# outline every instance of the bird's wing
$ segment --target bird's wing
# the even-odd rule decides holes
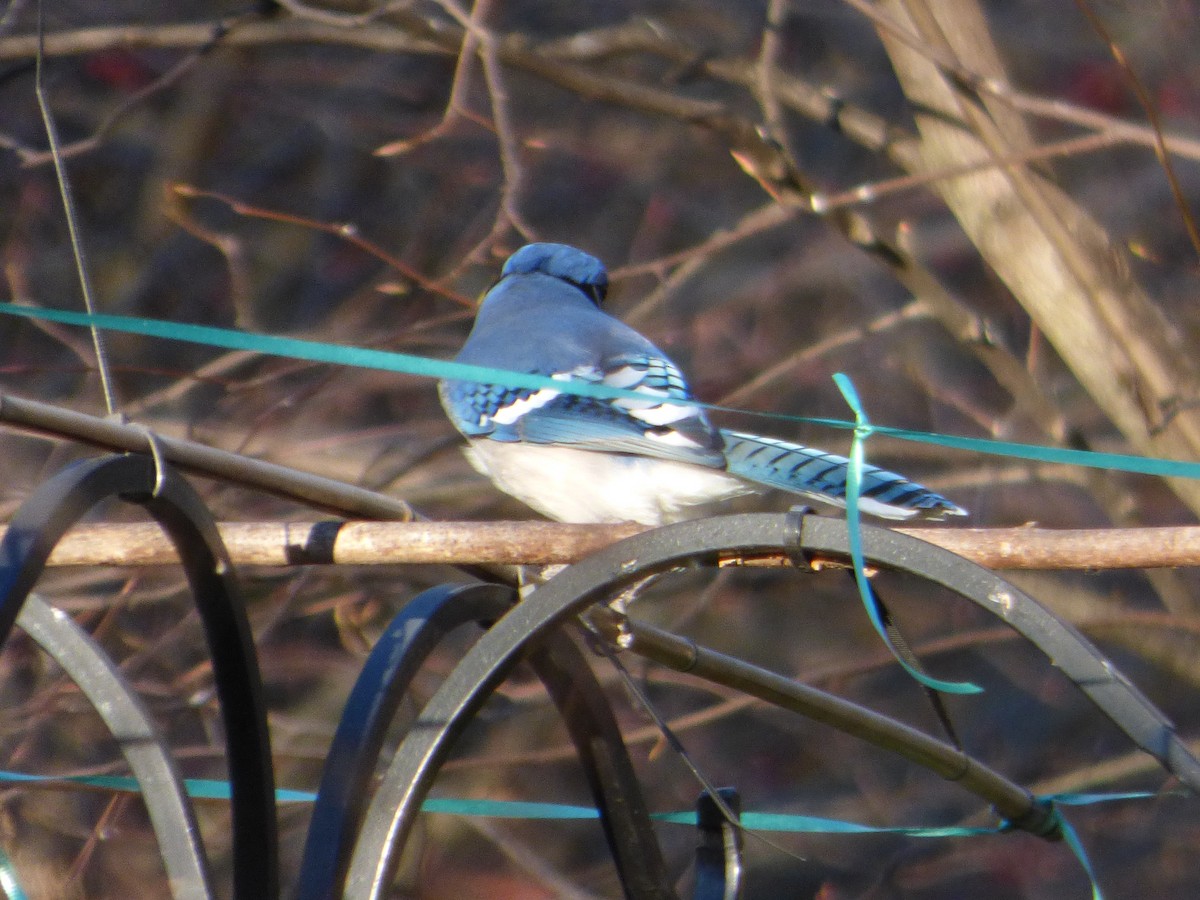
[[[690,462],[711,467],[723,467],[722,439],[698,407],[688,404],[692,396],[679,369],[663,356],[640,352],[609,357],[597,365],[579,366],[569,371],[540,373],[559,380],[577,379],[633,392],[639,396],[610,399],[583,397],[547,388],[535,390],[464,382],[445,382],[442,388],[443,398],[461,431],[469,437],[570,446],[580,449],[626,453]]]

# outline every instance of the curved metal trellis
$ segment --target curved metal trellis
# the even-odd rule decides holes
[[[631,537],[563,570],[493,625],[466,654],[427,703],[399,747],[368,808],[365,826],[350,861],[346,892],[353,897],[381,898],[434,776],[469,720],[527,650],[571,617],[649,576],[686,565],[709,565],[783,551],[800,561],[810,554],[845,557],[849,550],[846,521],[796,513],[786,515],[749,514],[681,523]],[[1200,789],[1200,764],[1176,736],[1170,722],[1079,633],[1015,587],[986,570],[935,546],[882,528],[862,526],[863,550],[870,565],[906,572],[940,584],[996,614],[1034,644],[1086,692],[1100,709],[1140,746],[1193,790]],[[1010,825],[1047,837],[1058,837],[1059,820],[1051,806],[956,749],[873,713],[871,721],[890,737],[912,738],[917,750],[910,752],[870,728],[857,733],[959,782],[991,803]],[[777,702],[792,684],[809,699],[823,703],[823,720],[836,723],[850,704],[774,675],[777,682],[760,695]],[[745,689],[753,679],[748,677],[737,685]]]
[[[70,617],[49,605],[36,594],[28,595],[16,624],[66,671],[104,721],[117,743],[140,787],[175,900],[205,900],[212,896],[201,839],[190,800],[170,753],[140,699],[108,655]]]
[[[518,597],[513,589],[493,584],[442,585],[419,594],[397,614],[373,649],[351,693],[327,758],[309,831],[297,891],[298,900],[323,900],[383,892],[387,884],[357,885],[345,879],[356,840],[372,841],[392,824],[391,815],[363,814],[386,730],[420,666],[446,635],[465,624],[490,625],[511,609]],[[592,790],[626,896],[634,900],[664,900],[675,897],[625,744],[605,695],[579,649],[562,629],[551,629],[532,647],[528,660],[550,694],[566,724]]]
[[[212,660],[215,684],[223,716],[232,800],[233,868],[234,896],[248,900],[268,900],[278,895],[277,832],[273,773],[262,688],[251,631],[232,574],[232,568],[213,519],[198,496],[180,476],[148,457],[129,455],[76,463],[42,484],[19,509],[0,544],[0,646],[6,640],[55,544],[74,523],[104,499],[119,498],[143,507],[166,531],[177,549],[200,614]],[[192,853],[188,844],[172,843],[168,849]],[[150,803],[157,793],[150,784],[146,799]]]

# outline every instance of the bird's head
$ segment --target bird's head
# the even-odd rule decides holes
[[[578,288],[599,307],[607,294],[608,280],[606,269],[600,260],[572,246],[554,243],[532,243],[524,246],[510,256],[502,269],[501,278],[518,275],[539,273],[560,279]]]

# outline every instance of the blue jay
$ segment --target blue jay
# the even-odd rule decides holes
[[[455,361],[563,379],[581,379],[635,392],[645,398],[591,399],[546,388],[535,390],[451,380],[439,384],[440,400],[453,423],[467,439],[470,463],[502,490],[555,520],[580,523],[633,521],[657,526],[700,514],[707,504],[767,488],[778,488],[844,507],[848,462],[845,458],[782,440],[713,427],[702,409],[674,402],[693,398],[680,369],[645,337],[600,309],[607,290],[607,273],[601,261],[567,244],[536,243],[523,246],[506,261],[499,280],[483,298],[472,331]],[[967,514],[958,505],[897,474],[866,465],[861,481],[860,510],[890,519],[937,518]]]

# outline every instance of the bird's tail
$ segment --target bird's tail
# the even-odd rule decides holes
[[[726,470],[742,478],[844,507],[849,461],[845,458],[794,443],[722,429],[721,434],[725,441]],[[861,481],[859,507],[862,512],[889,519],[921,518],[935,520],[967,514],[966,510],[938,494],[895,473],[864,464]]]

